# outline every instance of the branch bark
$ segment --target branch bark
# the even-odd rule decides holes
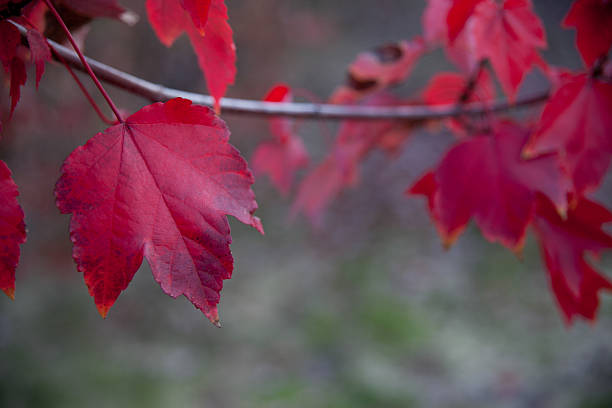
[[[221,109],[223,113],[242,114],[261,116],[280,116],[317,119],[326,119],[341,120],[345,119],[366,120],[387,120],[391,119],[413,121],[433,120],[464,115],[479,115],[489,112],[499,112],[541,103],[546,101],[550,95],[548,91],[517,99],[513,105],[504,100],[500,100],[486,106],[479,104],[467,104],[460,106],[443,106],[439,107],[421,106],[396,106],[390,107],[351,105],[341,105],[306,103],[275,103],[252,100],[232,98],[222,98],[221,103]],[[188,99],[197,104],[213,107],[214,101],[211,96],[174,89],[150,82],[117,69],[90,58],[86,57],[88,63],[97,77],[105,82],[154,102],[166,101],[173,98],[180,97]],[[50,46],[74,68],[86,72],[76,53],[49,39]],[[16,24],[24,35],[25,29]]]

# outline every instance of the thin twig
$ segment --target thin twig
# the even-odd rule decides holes
[[[78,59],[81,64],[81,68],[89,75],[113,112],[119,122],[122,123],[123,119],[114,103],[95,75],[74,39],[68,28],[62,18],[53,5],[50,0],[43,0],[44,2],[60,25],[67,37],[77,55]]]
[[[486,107],[479,103],[467,104],[459,107],[454,105],[433,107],[425,106],[395,106],[391,107],[323,104],[309,103],[281,103],[232,98],[223,98],[220,103],[223,114],[233,113],[261,116],[282,116],[319,119],[338,119],[381,120],[397,119],[415,121],[440,119],[462,115],[480,115],[486,112],[499,112],[541,103],[546,101],[550,95],[548,91],[517,99],[513,105],[504,100],[489,103]],[[178,97],[186,98],[197,104],[211,107],[215,105],[212,96],[177,90],[150,82],[99,62],[93,59],[85,57],[85,59],[98,78],[130,93],[138,95],[153,102],[164,101]],[[74,68],[85,71],[84,67],[76,53],[50,40],[50,44],[54,51],[62,56]]]

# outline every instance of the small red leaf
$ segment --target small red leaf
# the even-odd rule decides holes
[[[490,61],[504,91],[508,98],[513,101],[520,85],[528,71],[541,60],[538,53],[538,49],[545,48],[547,43],[545,33],[542,22],[533,11],[531,0],[505,0],[502,5],[493,0],[486,0],[476,7],[470,21],[471,27],[464,32],[466,42],[473,45],[473,56],[477,62],[486,58]]]
[[[580,194],[594,190],[601,182],[609,166],[612,152],[612,90],[612,84],[589,78],[586,73],[576,75],[562,75],[560,88],[554,93],[544,108],[537,130],[529,142],[525,150],[526,155],[532,157],[539,154],[553,151],[558,152],[562,165],[566,168],[572,179],[576,190]]]
[[[577,0],[573,4],[571,9],[563,21],[565,27],[576,27],[576,44],[584,62],[589,68],[593,65],[597,59],[608,54],[612,43],[612,2],[605,0]]]
[[[178,36],[184,32],[188,34],[197,57],[199,65],[204,73],[209,92],[215,99],[215,110],[219,112],[219,99],[225,95],[228,86],[234,83],[236,72],[236,49],[233,39],[233,32],[228,23],[227,8],[222,0],[212,0],[208,11],[206,24],[204,28],[205,36],[200,32],[201,28],[196,27],[186,10],[181,6],[177,0],[147,0],[146,5],[149,19],[157,35],[166,46],[170,46]]]
[[[566,181],[559,169],[556,157],[550,156],[528,161],[521,160],[521,150],[527,136],[527,131],[509,122],[503,122],[496,125],[493,134],[474,137],[458,144],[447,153],[437,169],[428,173],[409,190],[408,194],[424,195],[428,198],[430,214],[446,246],[452,244],[463,231],[472,216],[487,239],[491,241],[498,241],[510,249],[516,251],[521,250],[527,227],[532,218],[535,207],[536,192],[542,192],[553,200],[559,211],[565,211],[568,186]]]
[[[145,107],[120,124],[94,136],[87,144],[76,149],[67,159],[56,187],[57,205],[63,213],[72,213],[71,238],[74,244],[73,256],[101,313],[104,317],[121,292],[126,288],[142,261],[143,255],[147,258],[155,278],[166,293],[173,297],[184,295],[214,323],[218,322],[217,306],[223,279],[231,278],[233,261],[229,247],[231,241],[229,225],[225,215],[231,215],[263,232],[260,220],[252,215],[257,207],[251,187],[253,179],[245,161],[228,141],[229,132],[225,124],[207,108],[194,105],[186,99],[174,99],[164,104],[158,103]]]
[[[25,64],[18,54],[18,48],[21,42],[21,35],[14,25],[6,21],[0,21],[0,38],[3,38],[0,42],[0,60],[5,70],[10,78],[11,116],[20,98],[20,87],[26,83],[27,75],[25,68]]]
[[[292,208],[292,214],[303,212],[315,226],[321,226],[324,211],[329,203],[344,189],[355,185],[358,181],[360,163],[370,152],[377,148],[393,153],[410,137],[411,127],[396,121],[365,121],[349,120],[341,123],[333,149],[326,159],[305,178],[300,186],[296,199]],[[388,94],[380,93],[367,98],[362,104],[370,106],[396,106],[408,104]]]
[[[561,218],[550,201],[540,196],[538,200],[536,216],[534,220],[534,227],[540,243],[542,253],[549,275],[551,286],[568,325],[578,315],[590,320],[594,320],[599,303],[599,290],[612,290],[612,283],[593,268],[585,258],[588,253],[596,255],[603,250],[612,248],[612,237],[603,231],[602,224],[612,222],[612,213],[597,203],[581,198],[575,207],[569,210],[566,218]]]
[[[27,38],[32,58],[32,62],[35,64],[36,70],[36,86],[38,87],[41,78],[44,72],[45,62],[52,60],[51,59],[51,52],[45,39],[39,31],[35,29],[28,29],[27,34]]]
[[[486,104],[494,100],[496,95],[494,83],[487,69],[481,69],[474,84],[469,84],[464,75],[453,73],[441,73],[432,78],[428,84],[422,95],[426,104],[431,106],[450,105],[479,102]],[[448,127],[458,136],[463,137],[465,134],[461,120],[453,118],[444,121]]]
[[[414,65],[425,51],[425,43],[420,37],[410,41],[403,41],[382,46],[370,51],[360,53],[355,60],[349,67],[347,83],[336,90],[330,99],[331,103],[353,103],[372,93],[401,82],[411,74]]]
[[[273,141],[262,143],[256,150],[251,161],[253,169],[256,175],[267,174],[281,194],[286,196],[289,192],[293,183],[293,179],[296,171],[308,165],[309,157],[301,138],[293,133],[294,121],[287,118],[273,118],[269,120],[271,133],[274,137]],[[293,100],[290,88],[283,83],[272,88],[264,98],[265,102],[289,102]]]
[[[14,298],[15,284],[15,272],[20,256],[20,244],[25,243],[26,237],[24,218],[24,214],[17,200],[18,192],[17,187],[11,177],[11,173],[5,163],[0,160],[0,290],[4,291],[9,297]]]

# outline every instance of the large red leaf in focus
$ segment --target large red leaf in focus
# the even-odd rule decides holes
[[[105,316],[121,292],[126,288],[145,256],[163,291],[173,297],[184,295],[214,323],[218,323],[217,305],[223,280],[231,278],[233,262],[229,246],[231,239],[229,225],[225,215],[231,215],[263,232],[260,220],[252,215],[257,207],[251,188],[253,179],[245,161],[228,141],[229,132],[224,122],[215,116],[209,108],[193,105],[186,99],[176,99],[147,106],[128,118],[125,123],[114,126],[95,136],[83,146],[76,149],[65,162],[56,189],[57,205],[63,213],[72,213],[70,232],[74,245],[73,256],[84,277],[101,315]]]
[[[612,283],[594,269],[585,258],[587,254],[597,255],[603,250],[612,248],[612,237],[601,228],[603,224],[612,222],[612,213],[597,203],[581,198],[575,207],[569,210],[566,218],[561,218],[549,200],[541,197],[538,200],[537,210],[533,225],[540,243],[542,253],[549,275],[551,286],[568,325],[577,314],[594,321],[599,302],[598,294],[601,289],[612,290]]]
[[[579,51],[585,64],[590,67],[600,57],[607,55],[612,44],[612,3],[608,0],[576,0],[563,22],[564,27],[576,27],[576,44]]]
[[[525,152],[529,157],[552,151],[558,152],[562,164],[567,170],[573,180],[576,191],[581,194],[595,189],[601,182],[609,166],[612,151],[612,84],[592,79],[586,73],[576,75],[562,75],[560,88],[556,91],[547,103],[542,113],[538,128],[526,147]]]
[[[19,245],[25,242],[26,236],[24,220],[24,214],[17,201],[18,191],[16,186],[11,177],[11,172],[4,162],[0,161],[0,289],[6,293],[9,297],[13,298],[15,289],[15,272],[20,256],[20,250]]]
[[[290,192],[296,170],[308,166],[309,157],[301,138],[294,133],[294,121],[287,118],[273,118],[269,121],[271,132],[275,140],[265,142],[258,146],[251,161],[252,168],[256,176],[267,174],[277,189],[285,196]],[[265,102],[289,102],[293,100],[290,88],[284,84],[280,84],[273,87],[264,98]]]
[[[473,56],[477,61],[488,58],[495,72],[506,95],[513,102],[520,85],[528,71],[534,66],[544,63],[537,50],[547,46],[545,33],[542,22],[534,12],[530,0],[505,0],[502,5],[494,0],[486,0],[478,5],[468,23],[470,25],[462,34],[468,37],[464,40],[472,45]]]
[[[420,38],[416,38],[411,41],[403,41],[387,44],[359,54],[355,60],[349,65],[346,84],[338,88],[331,97],[329,102],[341,104],[354,103],[368,95],[403,81],[410,75],[415,64],[425,51],[425,42]]]
[[[184,1],[185,9],[178,0],[147,0],[146,4],[149,20],[161,42],[169,46],[185,31],[189,37],[193,48],[197,56],[198,62],[205,76],[208,90],[215,99],[215,110],[219,111],[219,99],[225,95],[228,86],[234,83],[236,72],[236,49],[233,39],[233,32],[228,23],[227,8],[222,0],[212,0],[207,14],[207,20],[203,29],[205,34],[202,34],[202,15],[198,12],[200,17],[198,25],[194,25],[195,19],[191,19],[196,9],[189,5],[194,5],[193,1]]]
[[[527,227],[533,217],[537,192],[541,192],[552,199],[560,212],[566,211],[566,195],[569,188],[559,168],[556,157],[551,155],[528,161],[521,160],[521,150],[528,134],[526,130],[510,122],[501,122],[495,126],[493,133],[479,136],[460,142],[447,153],[438,167],[421,178],[407,193],[411,194],[424,195],[428,198],[430,214],[445,244],[451,245],[463,231],[472,216],[489,241],[497,241],[514,251],[520,251],[524,240]]]

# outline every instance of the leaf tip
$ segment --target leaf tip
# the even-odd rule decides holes
[[[3,289],[4,293],[12,300],[14,301],[15,299],[15,289],[14,287],[11,287]]]
[[[264,230],[263,225],[260,218],[255,216],[253,216],[252,219],[251,224],[261,235],[265,235],[265,231]]]
[[[102,305],[97,305],[97,309],[99,313],[103,319],[106,319],[110,306]]]

